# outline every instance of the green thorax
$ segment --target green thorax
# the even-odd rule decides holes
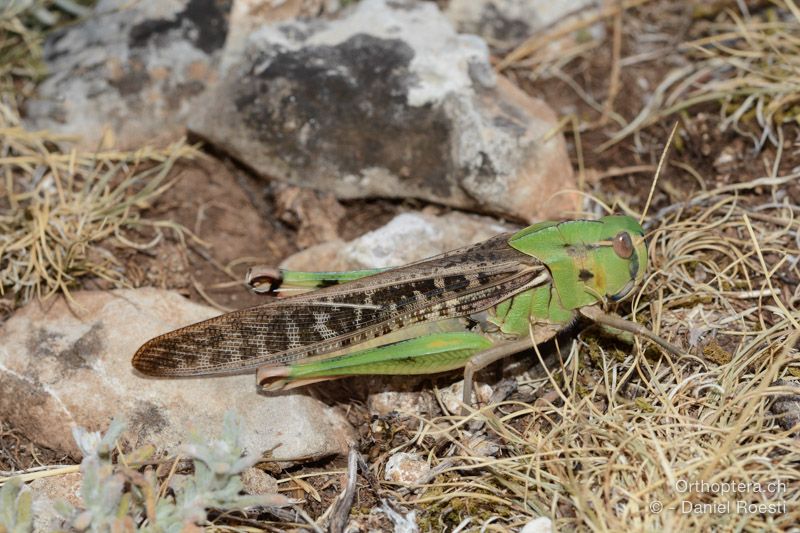
[[[575,312],[563,307],[554,287],[550,283],[530,289],[502,302],[490,311],[489,321],[498,326],[503,333],[517,336],[528,335],[530,323],[543,323],[556,324],[564,326],[573,320]]]
[[[647,262],[647,251],[643,236],[643,230],[636,220],[627,216],[606,216],[596,221],[582,220],[562,222],[544,222],[528,227],[513,235],[508,242],[510,246],[543,262],[550,271],[557,294],[564,309],[575,309],[596,303],[603,298],[620,299],[642,280]],[[632,255],[628,258],[621,257],[613,248],[612,241],[620,232],[628,232],[634,245]]]

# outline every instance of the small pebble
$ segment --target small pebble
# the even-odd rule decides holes
[[[389,481],[406,484],[416,484],[430,471],[430,467],[427,462],[420,459],[417,455],[404,452],[398,452],[389,458],[387,462],[385,471],[384,478]]]

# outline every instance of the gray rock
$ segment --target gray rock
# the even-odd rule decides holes
[[[775,387],[790,388],[790,392],[778,395],[773,398],[769,406],[770,413],[774,416],[778,423],[783,429],[788,431],[794,429],[793,436],[800,437],[800,382],[792,380],[786,380],[781,379],[771,384]]]
[[[251,467],[242,472],[241,479],[243,485],[246,492],[251,495],[268,494],[274,494],[278,492],[278,484],[276,479],[262,470],[256,467]]]
[[[235,62],[247,48],[247,37],[265,23],[275,23],[300,18],[311,18],[317,16],[332,16],[341,9],[339,0],[234,0],[230,15],[230,23],[231,31],[225,44],[222,60],[222,69],[227,70],[231,62]]]
[[[136,147],[147,142],[172,139],[183,134],[187,117],[195,111],[197,97],[218,80],[217,68],[227,34],[231,0],[99,0],[93,15],[79,24],[67,27],[51,35],[45,45],[45,60],[50,76],[40,84],[38,98],[29,102],[27,109],[27,127],[46,128],[59,133],[80,136],[82,146],[94,148],[98,146]]]
[[[59,502],[65,502],[77,507],[81,504],[80,491],[82,475],[77,471],[65,474],[45,477],[34,480],[28,485],[33,495],[32,510],[34,517],[33,530],[37,532],[51,532],[65,529],[65,521],[55,508]]]
[[[395,413],[402,415],[408,415],[431,414],[434,410],[435,400],[429,391],[404,391],[388,390],[371,394],[367,397],[367,407],[371,415],[380,417]]]
[[[459,32],[476,34],[487,40],[491,44],[500,48],[507,48],[517,45],[537,32],[549,27],[565,18],[577,18],[601,3],[594,0],[574,0],[570,2],[554,2],[550,0],[450,0],[445,13]]]
[[[501,233],[516,230],[513,226],[502,224],[491,218],[454,212],[441,216],[437,216],[423,212],[411,212],[398,215],[386,225],[347,243],[340,241],[325,243],[306,249],[287,258],[281,266],[286,269],[301,270],[347,270],[398,266],[430,257],[463,246],[479,242]]]
[[[464,384],[462,379],[440,390],[441,401],[450,414],[456,414],[461,413]],[[472,396],[472,406],[485,405],[492,396],[494,391],[492,386],[488,384],[476,381],[473,383]]]
[[[272,450],[272,457],[279,461],[314,459],[346,451],[353,431],[340,412],[302,393],[267,396],[257,394],[253,375],[181,380],[163,380],[143,378],[135,374],[130,363],[132,355],[143,342],[156,335],[219,314],[214,310],[188,301],[174,293],[153,288],[107,292],[91,291],[74,293],[73,313],[63,299],[50,300],[46,307],[34,302],[18,311],[0,328],[0,411],[8,422],[41,445],[80,457],[70,430],[75,424],[94,431],[104,431],[114,416],[125,416],[129,428],[125,435],[132,447],[151,442],[159,449],[175,452],[193,428],[203,431],[219,432],[225,411],[234,410],[244,423],[243,443],[250,454],[259,454]]]
[[[562,135],[542,140],[556,125],[556,115],[541,101],[527,96],[506,80],[493,74],[485,42],[473,36],[458,35],[434,3],[379,0],[362,0],[338,20],[296,21],[263,25],[250,34],[245,44],[226,51],[222,79],[188,123],[191,130],[233,155],[264,176],[335,192],[339,198],[388,197],[414,197],[462,208],[489,211],[528,221],[560,215],[577,206],[577,197],[563,194],[549,200],[551,194],[575,184]],[[232,27],[230,42],[242,43],[239,30]]]
[[[538,517],[525,524],[525,525],[520,531],[520,533],[552,533],[554,530],[552,522],[550,518],[546,517]]]
[[[384,474],[384,479],[392,482],[412,485],[417,483],[427,475],[431,469],[428,463],[415,454],[411,454],[406,452],[398,452],[390,457],[387,461]]]

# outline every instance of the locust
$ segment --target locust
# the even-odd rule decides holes
[[[647,249],[642,226],[630,216],[612,215],[595,220],[546,221],[424,260],[393,268],[337,272],[282,271],[270,279],[266,292],[273,294],[291,286],[312,290],[226,314],[172,331],[147,341],[132,358],[133,367],[144,375],[175,378],[256,372],[258,386],[269,391],[283,390],[320,381],[356,375],[427,375],[464,367],[464,404],[469,406],[474,373],[495,361],[551,339],[582,315],[611,327],[642,335],[675,352],[673,347],[639,325],[604,313],[601,306],[627,297],[642,280],[647,266]]]

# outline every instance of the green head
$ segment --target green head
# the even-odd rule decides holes
[[[627,216],[606,216],[596,221],[582,220],[560,222],[543,222],[522,230],[511,237],[508,244],[518,250],[542,261],[548,268],[564,309],[574,309],[595,303],[603,297],[616,301],[625,297],[642,281],[647,265],[647,252],[643,230],[636,220]]]

